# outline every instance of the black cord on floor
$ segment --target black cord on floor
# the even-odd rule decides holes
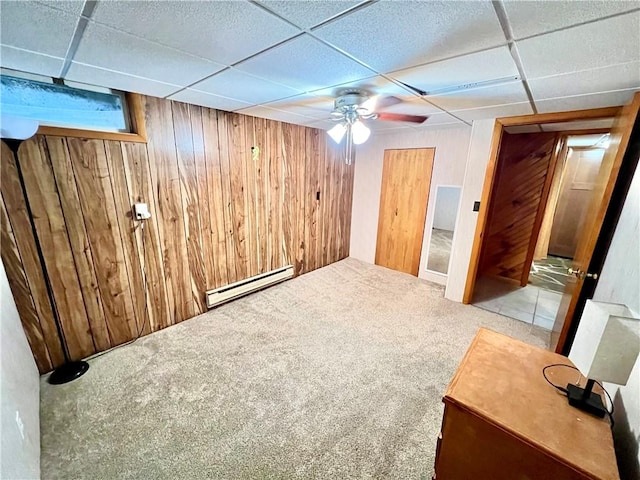
[[[138,340],[141,337],[147,322],[148,312],[148,295],[147,282],[146,267],[147,263],[145,239],[144,226],[144,221],[140,222],[141,236],[141,240],[144,264],[142,270],[144,297],[144,303],[143,322],[135,338],[131,340],[111,348],[107,350],[93,355],[86,358],[85,361],[90,361],[109,353],[117,349],[131,344]]]
[[[552,386],[558,390],[566,395],[568,394],[568,390],[564,387],[553,384],[546,375],[546,370],[553,367],[565,367],[579,372],[580,373],[578,368],[574,366],[565,364],[553,364],[545,366],[542,370],[542,374],[545,380]],[[604,387],[600,381],[594,380],[594,382],[600,386],[605,393],[608,399],[611,406],[611,411],[607,410],[607,413],[610,419],[611,429],[613,429],[615,423],[613,417],[614,410],[614,406],[612,398],[609,393]]]

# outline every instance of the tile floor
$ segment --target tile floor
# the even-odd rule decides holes
[[[494,278],[483,277],[477,281],[473,304],[483,309],[497,313],[537,326],[550,330],[552,329],[556,314],[562,297],[560,293],[544,289],[538,286],[530,284],[524,287],[520,287],[507,281]]]

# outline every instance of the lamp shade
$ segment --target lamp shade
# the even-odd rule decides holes
[[[590,378],[625,386],[640,353],[640,318],[623,305],[592,301],[588,300],[585,307],[569,358],[570,358],[583,374]]]
[[[353,138],[353,144],[359,145],[365,142],[369,137],[371,132],[369,128],[364,125],[361,121],[358,120],[353,123],[351,127],[351,131]]]
[[[6,139],[25,140],[33,136],[37,132],[39,125],[38,121],[31,119],[2,115],[0,118],[0,137]]]
[[[340,124],[337,124],[327,132],[330,137],[337,143],[339,144],[344,136],[347,130],[347,127],[342,123],[338,123]]]

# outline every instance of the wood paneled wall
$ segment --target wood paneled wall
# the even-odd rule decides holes
[[[26,187],[66,343],[72,359],[82,358],[135,338],[139,331],[150,333],[205,312],[205,291],[293,263],[297,276],[348,256],[354,166],[346,166],[341,153],[328,144],[326,134],[319,130],[143,96],[148,144],[40,135],[21,144],[18,156]],[[27,336],[41,373],[61,365],[63,357],[46,288],[46,279],[39,262],[15,162],[7,146],[2,143],[2,258]],[[131,208],[135,202],[146,202],[153,217],[142,225],[132,219]]]
[[[481,253],[479,275],[500,276],[518,281],[522,285],[526,285],[535,247],[554,170],[556,144],[558,140],[557,133],[509,134],[505,132],[500,147],[494,188],[490,202],[486,233]]]

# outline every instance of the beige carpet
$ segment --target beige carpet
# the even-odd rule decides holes
[[[441,287],[404,274],[348,259],[224,306],[93,360],[88,374],[68,385],[52,386],[42,381],[41,425],[42,437],[42,479],[72,479],[337,478],[430,479],[443,408],[440,398],[478,327],[484,326],[544,347],[548,334],[506,317],[444,300]]]

